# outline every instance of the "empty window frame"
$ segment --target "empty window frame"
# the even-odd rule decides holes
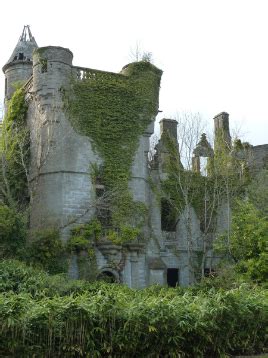
[[[161,230],[164,231],[171,232],[175,232],[176,230],[177,218],[175,210],[171,203],[166,199],[162,199],[161,202]]]
[[[170,287],[175,287],[179,285],[179,269],[175,268],[168,268],[167,271],[167,285]]]

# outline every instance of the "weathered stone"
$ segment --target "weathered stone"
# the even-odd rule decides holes
[[[3,68],[6,79],[6,101],[12,96],[14,82],[28,80],[25,87],[28,110],[27,122],[31,133],[31,157],[30,170],[31,188],[34,195],[30,213],[30,224],[33,229],[55,227],[60,228],[63,240],[67,240],[74,223],[85,223],[94,217],[96,209],[96,189],[102,189],[102,184],[94,182],[91,177],[90,165],[102,166],[104,160],[93,145],[91,138],[77,133],[72,126],[65,112],[62,91],[70,86],[70,78],[73,74],[79,82],[90,73],[94,77],[94,70],[72,66],[72,52],[66,48],[51,46],[38,49],[28,27],[24,31],[10,59]],[[149,140],[154,131],[154,118],[150,118],[150,123],[141,136],[132,163],[129,187],[134,200],[146,204],[149,210],[146,215],[143,241],[139,240],[123,245],[117,245],[101,240],[94,245],[97,267],[101,273],[111,275],[117,280],[131,287],[145,287],[151,284],[167,285],[167,270],[176,270],[180,286],[190,285],[195,279],[189,264],[189,244],[187,237],[187,215],[182,211],[173,232],[164,232],[161,227],[161,210],[159,202],[149,183],[149,176],[156,187],[160,187],[162,180],[167,179],[168,175],[165,171],[165,160],[169,154],[161,138],[157,144],[154,161],[149,170],[148,154],[150,145]],[[200,220],[192,207],[187,209],[191,219],[191,247],[193,259],[198,265],[198,255],[203,251],[203,234],[200,228]],[[267,164],[268,152],[268,145],[250,148],[253,157],[248,160],[252,168],[259,169]],[[227,144],[232,145],[229,130],[229,114],[222,112],[214,118],[215,134],[222,133]],[[209,157],[213,155],[213,151],[204,134],[194,152],[193,164],[196,170],[200,170],[200,156]],[[217,224],[217,232],[222,233],[229,225],[229,208],[223,203],[219,208]],[[160,122],[161,135],[167,131],[177,142],[177,121],[163,118]],[[73,255],[69,269],[69,275],[74,278],[78,278],[78,268],[77,257]],[[218,258],[209,250],[206,259],[209,268],[213,267]],[[128,77],[131,66],[127,65],[118,76]],[[28,40],[25,31],[28,31]],[[154,71],[159,71],[155,66]]]

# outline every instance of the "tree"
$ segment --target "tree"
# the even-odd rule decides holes
[[[137,41],[135,47],[130,49],[130,53],[129,57],[131,61],[139,62],[140,61],[148,62],[152,63],[153,62],[152,57],[152,53],[143,50],[141,44],[138,42]]]
[[[250,200],[255,206],[264,216],[268,217],[268,204],[267,206],[268,198],[268,171],[267,169],[263,169],[256,175],[250,184],[247,189],[248,196]]]
[[[235,264],[235,269],[239,272],[245,275],[251,279],[258,282],[263,282],[267,281],[268,275],[268,253],[267,249],[268,239],[268,220],[249,200],[237,200],[236,204],[233,211],[230,237],[223,235],[219,237],[215,244],[215,248],[225,256],[229,258],[230,262]]]
[[[216,193],[210,179],[192,170],[192,160],[193,152],[198,143],[205,126],[203,121],[199,113],[183,113],[176,116],[178,124],[178,143],[169,134],[164,132],[161,139],[164,150],[169,154],[164,157],[163,170],[167,174],[167,178],[161,182],[161,196],[170,207],[170,215],[176,218],[176,226],[180,219],[184,222],[186,233],[185,239],[187,247],[188,267],[191,278],[193,280],[198,270],[198,277],[201,269],[196,267],[196,260],[197,252],[203,251],[202,256],[202,268],[204,267],[206,253],[209,248],[209,244],[213,223],[213,217],[216,201]],[[194,224],[193,220],[195,211],[201,223],[202,234],[202,238],[198,237],[193,230]],[[201,249],[201,242],[203,242],[203,248]],[[207,200],[210,195],[212,200]]]
[[[164,133],[162,137],[163,145],[168,154],[165,158],[164,170],[167,174],[167,179],[161,182],[161,194],[172,209],[170,215],[177,218],[177,224],[181,217],[186,227],[186,236],[188,260],[188,266],[193,276],[197,271],[198,276],[203,276],[206,263],[207,252],[212,249],[212,242],[219,228],[217,222],[222,210],[226,213],[227,239],[230,235],[231,217],[231,209],[235,197],[244,195],[246,185],[248,181],[244,155],[241,159],[237,153],[245,148],[237,148],[230,143],[225,141],[225,135],[218,130],[216,134],[214,153],[203,133],[204,123],[199,114],[184,113],[176,117],[178,124],[178,143],[168,133]],[[200,222],[201,237],[197,238],[193,228],[193,209],[197,215]],[[202,156],[207,157],[207,165],[202,173],[199,169],[199,164],[195,166]],[[196,255],[201,254],[200,267],[196,268]]]

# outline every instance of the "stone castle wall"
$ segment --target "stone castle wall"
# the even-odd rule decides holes
[[[63,240],[67,239],[71,229],[75,224],[88,222],[95,215],[96,189],[90,175],[90,164],[102,165],[103,161],[89,137],[79,134],[72,126],[64,107],[63,91],[70,86],[71,77],[78,81],[106,72],[79,67],[71,65],[73,56],[70,50],[60,47],[49,46],[34,50],[32,64],[31,61],[6,65],[5,73],[7,82],[6,99],[10,98],[13,90],[11,84],[18,81],[25,81],[32,76],[25,87],[28,106],[27,120],[31,135],[31,156],[30,173],[33,198],[30,215],[30,224],[32,229],[55,227],[61,230]],[[168,153],[160,139],[158,146],[158,164],[149,169],[148,156],[150,144],[150,137],[154,132],[154,118],[141,136],[133,160],[129,185],[134,200],[146,204],[149,208],[149,212],[145,219],[144,241],[129,243],[122,246],[107,242],[99,243],[95,248],[97,266],[100,272],[110,272],[121,282],[131,287],[143,287],[157,283],[166,286],[168,270],[173,270],[178,276],[178,283],[184,287],[195,281],[188,255],[192,255],[191,259],[198,265],[198,257],[203,249],[203,235],[200,228],[200,222],[193,208],[188,208],[189,212],[182,212],[174,231],[166,232],[161,226],[161,205],[149,183],[149,175],[157,186],[166,177],[165,168],[165,159]],[[229,129],[229,116],[225,111],[214,118],[215,126],[215,134],[222,133],[227,144],[231,144]],[[251,166],[258,170],[268,161],[268,145],[252,147]],[[223,204],[219,210],[216,230],[220,233],[227,229],[230,222],[228,208]],[[167,130],[177,141],[177,121],[164,118],[160,123],[162,133]],[[74,255],[71,259],[69,273],[71,277],[78,278],[79,274],[77,259]],[[209,156],[213,150],[207,146],[205,152],[200,141],[200,149],[195,153],[197,157],[206,156],[209,148]],[[217,260],[210,249],[207,256],[207,266],[211,268]],[[129,67],[125,66],[119,75],[110,72],[110,76],[129,77]],[[191,222],[191,253],[189,253],[189,242],[187,238],[187,226]]]

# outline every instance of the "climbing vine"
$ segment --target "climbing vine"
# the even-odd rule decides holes
[[[79,273],[79,278],[90,280],[95,280],[98,272],[96,258],[95,254],[94,245],[100,238],[101,233],[102,229],[101,224],[98,220],[94,219],[91,222],[79,225],[71,229],[71,235],[67,242],[67,251],[72,254],[76,255]]]
[[[3,122],[1,138],[1,174],[5,196],[5,200],[8,205],[16,206],[17,208],[22,209],[27,205],[29,198],[27,176],[30,152],[30,138],[29,131],[26,126],[26,118],[28,107],[25,98],[25,93],[23,88],[19,88],[14,93],[8,104],[8,109]]]
[[[110,203],[112,218],[112,225],[118,229],[121,224],[133,226],[133,218],[139,212],[141,216],[146,208],[140,202],[134,202],[129,190],[128,185],[131,178],[131,170],[134,156],[139,144],[139,139],[158,112],[158,95],[160,80],[162,72],[150,63],[143,61],[130,64],[123,69],[123,74],[116,74],[90,70],[83,80],[72,79],[71,90],[65,92],[66,109],[73,127],[81,134],[89,137],[92,141],[93,147],[103,159],[103,166],[101,171],[101,181],[105,186],[106,192],[114,192],[118,193]]]
[[[168,133],[164,133],[161,139],[168,153],[165,160],[164,169],[167,175],[166,179],[162,181],[160,192],[158,188],[153,188],[157,194],[159,199],[166,198],[170,204],[170,215],[177,217],[182,213],[187,204],[193,207],[201,222],[201,227],[213,229],[213,225],[219,204],[225,201],[227,195],[232,199],[243,195],[250,179],[247,170],[245,157],[240,157],[239,151],[248,150],[248,145],[242,145],[238,146],[239,143],[235,142],[233,147],[228,148],[222,134],[218,133],[217,140],[213,157],[209,158],[207,168],[208,176],[203,176],[199,173],[189,170],[185,170],[182,165],[180,159],[180,155],[177,144],[172,137]],[[228,202],[231,206],[232,201]],[[244,156],[248,154],[244,152]]]
[[[92,244],[100,239],[101,229],[101,225],[99,221],[95,219],[96,220],[93,220],[89,223],[79,225],[73,228],[72,228],[70,237],[67,244],[67,247],[69,251],[79,253],[82,251],[87,251],[90,256],[91,252]]]

